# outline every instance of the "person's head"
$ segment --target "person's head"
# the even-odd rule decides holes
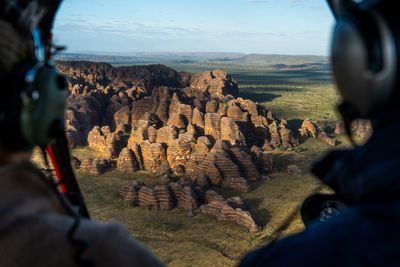
[[[0,79],[2,79],[6,76],[10,74],[15,66],[20,62],[27,58],[28,48],[28,43],[27,36],[24,36],[19,32],[8,22],[0,18]]]
[[[387,116],[400,110],[400,70],[399,66],[400,32],[400,18],[395,7],[396,1],[384,0],[327,0],[337,21],[333,34],[331,56],[334,77],[343,99],[343,104],[340,108],[342,115],[349,121],[357,118],[374,119]]]
[[[46,146],[54,137],[56,131],[63,127],[63,120],[64,102],[66,95],[66,83],[64,78],[57,74],[56,70],[49,62],[51,58],[51,29],[56,11],[61,1],[55,0],[0,0],[0,86],[1,90],[0,109],[0,157],[8,156],[23,151],[30,151],[34,145]]]

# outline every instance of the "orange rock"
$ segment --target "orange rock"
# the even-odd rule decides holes
[[[205,118],[205,125],[204,129],[205,133],[206,136],[210,136],[214,138],[214,140],[219,140],[221,136],[221,115],[217,113],[206,113]]]

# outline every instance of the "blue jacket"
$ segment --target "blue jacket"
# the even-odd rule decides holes
[[[239,267],[276,266],[400,266],[400,142],[398,137],[400,133],[400,122],[388,125],[380,130],[375,132],[367,144],[350,151],[331,152],[326,158],[316,165],[313,171],[321,180],[332,187],[349,206],[337,216],[326,222],[317,222],[313,224],[302,233],[277,241],[246,256]]]

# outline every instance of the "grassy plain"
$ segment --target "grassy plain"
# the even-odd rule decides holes
[[[134,237],[146,244],[169,266],[235,266],[245,253],[272,240],[303,230],[298,211],[303,199],[314,192],[321,190],[322,186],[314,177],[307,173],[303,175],[290,175],[286,173],[286,165],[296,163],[302,170],[307,171],[311,163],[331,148],[317,140],[309,140],[294,151],[273,151],[275,167],[270,180],[253,184],[254,190],[249,193],[239,193],[217,188],[214,189],[226,197],[239,195],[249,207],[257,223],[264,228],[257,234],[250,233],[245,229],[232,223],[218,222],[208,216],[198,215],[190,219],[183,210],[175,209],[169,212],[156,212],[130,206],[117,198],[117,193],[121,186],[129,184],[135,179],[144,181],[148,185],[156,184],[158,178],[148,173],[139,172],[134,175],[126,175],[114,170],[98,177],[77,171],[79,180],[93,218],[106,222],[117,222],[125,224]],[[334,107],[337,96],[332,85],[329,71],[319,70],[280,70],[260,67],[201,64],[173,64],[169,65],[180,71],[199,71],[219,68],[231,73],[240,85],[242,97],[251,99],[267,107],[278,117],[287,119],[294,123],[306,117],[332,127],[337,120]],[[101,154],[86,148],[74,149],[73,154],[79,158],[92,157],[102,158]]]

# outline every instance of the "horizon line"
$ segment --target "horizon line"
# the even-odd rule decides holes
[[[234,54],[247,56],[250,55],[258,55],[281,56],[311,56],[324,57],[328,58],[330,55],[314,54],[295,54],[287,53],[289,54],[279,53],[253,53],[237,52],[223,51],[225,52],[207,51],[185,51],[181,52],[173,51],[153,51],[119,52],[97,51],[64,51],[57,54],[57,55],[68,54],[79,54],[109,56],[128,56],[136,54],[193,54]]]

